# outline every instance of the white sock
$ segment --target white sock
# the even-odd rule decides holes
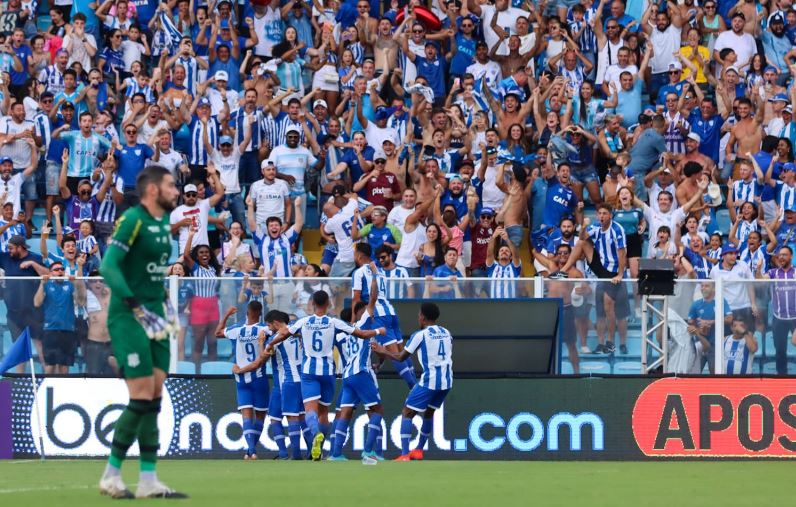
[[[140,474],[140,482],[153,482],[157,481],[156,471],[141,471]]]
[[[107,462],[106,467],[104,473],[104,477],[110,477],[121,476],[121,469],[114,466]]]

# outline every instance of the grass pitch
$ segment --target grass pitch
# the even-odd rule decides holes
[[[404,463],[382,462],[375,466],[364,466],[357,462],[277,462],[265,459],[254,462],[223,460],[172,460],[160,462],[158,474],[168,485],[191,495],[190,500],[178,501],[179,505],[218,507],[242,505],[323,506],[327,505],[424,506],[471,505],[498,507],[505,505],[546,506],[707,506],[792,505],[794,464],[787,462],[521,462],[431,461]],[[104,466],[104,461],[0,461],[0,505],[12,507],[43,506],[80,506],[108,505],[116,502],[98,494],[97,483]],[[124,478],[133,492],[137,476],[137,462],[131,461],[125,465]],[[162,499],[142,503],[164,503]]]

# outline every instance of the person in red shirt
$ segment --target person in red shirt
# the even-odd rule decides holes
[[[496,225],[494,220],[495,212],[490,208],[481,208],[481,210],[478,221],[472,220],[474,224],[471,229],[472,249],[471,263],[468,269],[471,277],[487,277],[486,264],[487,251],[489,246],[490,240],[494,232]]]
[[[364,174],[353,186],[354,192],[359,192],[364,189],[365,193],[364,198],[376,206],[384,206],[388,212],[392,209],[396,198],[400,200],[401,192],[401,187],[396,175],[386,170],[386,155],[382,149],[377,149],[374,155],[374,169],[368,173]]]

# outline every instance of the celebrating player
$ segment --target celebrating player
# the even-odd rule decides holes
[[[335,438],[330,460],[335,461],[347,460],[341,453],[346,440],[349,422],[357,405],[362,402],[369,414],[368,431],[363,454],[363,463],[373,464],[380,458],[374,448],[382,429],[383,411],[376,376],[371,365],[370,339],[363,340],[355,336],[342,334],[337,337],[341,343],[347,361],[343,374],[343,385],[340,403],[340,410],[334,422]],[[354,308],[354,316],[357,321],[356,327],[360,329],[373,329],[377,324],[374,316],[378,298],[371,297],[369,303],[359,302]],[[370,270],[370,294],[377,294],[379,278],[376,264],[372,263],[362,267]]]
[[[257,301],[250,301],[247,306],[246,324],[235,325],[225,329],[227,321],[238,310],[234,306],[229,308],[218,325],[215,334],[219,338],[225,337],[232,341],[235,361],[232,369],[236,383],[238,407],[243,419],[243,433],[247,446],[247,451],[244,460],[256,460],[256,446],[262,433],[269,400],[269,386],[264,364],[254,365],[259,357],[260,344],[258,342],[260,332],[265,330],[265,325],[261,324],[262,304]]]
[[[179,328],[173,322],[173,311],[169,310],[163,281],[172,247],[168,214],[175,206],[179,194],[172,174],[161,166],[149,166],[139,173],[135,184],[141,203],[126,211],[118,221],[100,270],[111,292],[108,314],[108,326],[113,352],[127,384],[130,401],[115,423],[110,457],[99,485],[101,494],[117,498],[132,498],[121,477],[121,466],[131,445],[138,439],[140,452],[140,477],[135,497],[141,498],[183,498],[187,496],[167,487],[156,478],[156,466],[159,438],[157,419],[161,406],[162,392],[170,361],[169,335]]]
[[[392,305],[386,298],[387,293],[385,280],[383,275],[377,273],[378,283],[378,290],[376,294],[377,303],[374,310],[374,318],[376,325],[384,327],[388,332],[378,341],[393,353],[400,353],[403,345],[403,339],[397,315]],[[355,248],[355,261],[358,267],[352,275],[352,308],[360,301],[368,303],[372,293],[369,289],[371,280],[374,274],[369,268],[372,250],[369,243],[356,243]],[[411,361],[393,361],[394,370],[403,378],[410,388],[417,384],[413,365]]]
[[[335,383],[333,349],[336,332],[340,331],[364,338],[368,338],[385,333],[384,327],[373,330],[360,330],[336,318],[327,315],[330,302],[329,294],[322,290],[314,292],[312,298],[316,314],[301,318],[293,324],[281,330],[266,346],[266,354],[273,354],[274,348],[291,336],[300,332],[305,353],[302,366],[301,381],[301,388],[306,415],[306,420],[312,439],[311,456],[313,460],[320,460],[324,440],[329,431],[328,416],[328,408],[334,396]]]
[[[287,457],[287,451],[283,450],[284,442],[282,423],[282,417],[288,417],[288,435],[290,442],[293,460],[301,460],[300,444],[304,423],[300,372],[304,354],[300,336],[290,335],[288,339],[274,347],[274,353],[271,357],[274,376],[274,387],[269,405],[270,429],[272,438],[278,443],[280,458]],[[277,310],[271,310],[266,316],[266,321],[272,338],[283,330],[287,331],[289,320],[288,314]],[[309,440],[308,447],[312,444]]]
[[[418,357],[424,371],[419,382],[413,387],[408,396],[402,413],[401,430],[401,454],[395,461],[423,460],[423,448],[433,428],[433,418],[435,410],[439,409],[452,387],[453,378],[452,361],[452,337],[449,331],[443,327],[435,324],[441,312],[435,303],[422,303],[418,319],[421,329],[413,334],[408,341],[403,351],[395,353],[376,343],[371,343],[371,349],[378,354],[385,355],[399,361],[407,360],[414,352],[419,350]],[[409,446],[412,430],[412,418],[419,413],[424,414],[417,447],[410,453]]]

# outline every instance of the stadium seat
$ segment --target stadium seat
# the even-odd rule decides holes
[[[724,231],[721,233],[725,235],[730,231],[732,224],[730,217],[729,211],[726,209],[717,210],[716,215],[717,225],[720,231]]]
[[[636,375],[641,374],[641,361],[622,361],[614,364],[613,367],[613,373],[619,375]]]
[[[78,364],[73,364],[69,369],[69,374],[72,375],[79,375],[83,374],[83,366]]]
[[[34,362],[34,370],[37,375],[39,374],[43,374],[43,369],[40,363],[36,362]],[[26,362],[25,365],[25,373],[29,374],[30,372],[30,362]]]
[[[764,362],[762,374],[777,374],[776,368],[776,364],[773,360],[765,363]]]
[[[232,363],[225,361],[209,361],[201,364],[200,373],[204,375],[232,375]]]
[[[561,367],[560,375],[561,374],[573,374],[574,372],[572,364],[568,361],[563,361]]]
[[[196,374],[196,366],[193,362],[187,361],[177,361],[177,374]]]
[[[217,339],[217,353],[218,357],[223,359],[227,359],[231,358],[232,350],[231,341],[227,339]]]
[[[611,373],[611,367],[609,363],[605,361],[598,361],[582,360],[580,363],[580,373],[586,375],[603,375]]]

